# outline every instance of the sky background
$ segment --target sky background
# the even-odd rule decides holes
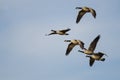
[[[89,80],[114,80],[112,79],[119,80],[120,78],[120,50],[120,35],[120,0],[0,0],[0,80]],[[95,52],[99,52],[100,51],[105,53],[109,56],[104,58],[106,58],[105,62],[96,61],[92,67],[89,66],[89,59],[85,57],[85,55],[76,51],[80,49],[77,45],[71,52],[69,56],[65,56],[66,49],[69,43],[65,43],[64,40],[69,39],[80,39],[85,43],[85,47],[88,47],[91,41],[100,33],[101,37],[97,45]],[[79,10],[76,10],[75,7],[80,7],[86,6],[90,7],[96,10],[97,15],[95,20],[90,13],[87,13],[81,20],[78,24],[75,23],[77,15]],[[44,35],[50,33],[51,29],[59,30],[60,29],[65,29],[67,28],[71,28],[71,31],[67,32],[71,35],[66,36],[54,35],[48,36]]]

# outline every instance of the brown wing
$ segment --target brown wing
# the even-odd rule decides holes
[[[96,18],[96,11],[94,9],[90,8],[90,12],[91,12],[94,18]]]
[[[82,10],[80,11],[79,11],[76,21],[76,23],[78,23],[86,12]]]
[[[64,32],[64,33],[72,29],[67,28],[69,29],[61,30],[60,31],[60,32]]]
[[[89,65],[92,67],[93,63],[94,65],[95,60],[94,59],[90,57]]]
[[[98,35],[91,43],[88,49],[89,50],[93,52],[94,52],[95,49],[98,41],[100,37],[100,35]]]
[[[66,51],[66,57],[68,55],[75,45],[72,43],[71,42],[68,46],[67,50]]]

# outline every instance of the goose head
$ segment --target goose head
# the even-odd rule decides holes
[[[77,7],[74,9],[82,9],[82,7]]]
[[[71,40],[64,40],[64,42],[71,42]]]
[[[69,28],[67,28],[67,30],[72,30]]]
[[[65,33],[65,35],[70,35],[67,33]]]
[[[101,61],[105,61],[105,58],[102,58]]]
[[[104,55],[108,57],[108,55],[104,53],[101,52],[97,52]]]

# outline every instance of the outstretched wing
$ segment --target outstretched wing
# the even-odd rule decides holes
[[[78,23],[86,12],[82,10],[80,11],[79,12],[77,16],[76,23]]]
[[[96,11],[94,9],[90,8],[90,12],[91,12],[94,18],[96,18]]]
[[[93,52],[95,49],[98,41],[100,37],[100,35],[98,35],[91,43],[88,49],[89,50]]]
[[[69,29],[61,30],[60,31],[60,32],[64,32],[64,33],[72,29],[67,28]]]
[[[90,57],[89,65],[92,67],[93,63],[94,65],[95,60],[94,59]]]
[[[71,42],[68,46],[67,50],[66,51],[66,57],[68,55],[75,45],[72,43]]]

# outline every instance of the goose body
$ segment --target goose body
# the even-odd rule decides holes
[[[80,23],[79,22],[83,16],[83,15],[87,13],[91,13],[95,19],[96,17],[96,11],[93,9],[89,7],[76,7],[76,9],[81,9],[78,13],[76,21],[76,23]]]
[[[50,35],[56,34],[61,35],[69,35],[69,34],[65,32],[67,32],[71,30],[72,29],[67,28],[69,29],[59,30],[50,30],[52,31],[49,35],[48,33],[48,37]]]
[[[68,55],[70,52],[74,47],[74,46],[79,45],[81,49],[82,48],[83,50],[84,46],[84,43],[82,41],[74,39],[75,40],[66,40],[63,42],[70,42],[68,46],[65,54]]]
[[[90,58],[89,63],[90,67],[91,66],[93,65],[95,61],[105,61],[105,58],[102,58],[104,54],[105,55],[107,56],[107,55],[101,52],[97,52],[99,53],[94,53],[94,54],[90,56],[85,56]]]
[[[88,49],[84,48],[84,50],[83,51],[77,50],[80,52],[84,53],[88,55],[90,55],[94,54],[94,51],[96,47],[97,43],[100,38],[100,35],[98,35],[90,44]]]

